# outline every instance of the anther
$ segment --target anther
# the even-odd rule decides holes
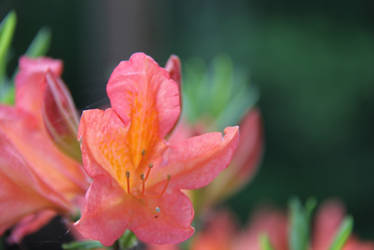
[[[143,173],[139,175],[141,176],[140,177],[142,181],[142,194],[144,194],[145,190],[145,177]]]
[[[130,172],[128,171],[126,171],[127,186],[127,191],[129,195],[130,193]]]
[[[159,213],[160,213],[161,209],[160,211],[160,207],[157,206],[155,209],[156,212]]]
[[[144,182],[147,181],[148,178],[151,170],[153,168],[153,164],[151,162],[148,166],[148,168],[147,173],[146,173]]]
[[[144,148],[141,152],[141,155],[144,156],[145,156],[146,152],[146,150]]]

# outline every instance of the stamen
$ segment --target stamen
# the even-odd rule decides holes
[[[144,196],[145,188],[145,177],[143,173],[140,175],[140,177],[142,181],[142,193]]]
[[[141,152],[141,155],[144,156],[145,156],[146,152],[146,150],[144,148]]]
[[[167,176],[167,180],[166,184],[163,189],[159,196],[160,197],[164,194],[169,184],[171,177],[170,175]]]
[[[130,193],[130,172],[128,171],[126,171],[127,186],[127,191],[129,195]]]
[[[160,213],[161,209],[160,211],[160,207],[156,206],[155,211],[158,213]]]
[[[149,176],[150,172],[153,167],[153,165],[151,162],[148,166],[148,169],[145,177],[145,181],[143,182],[146,182]]]

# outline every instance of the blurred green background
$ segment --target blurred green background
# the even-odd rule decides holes
[[[76,103],[80,109],[102,106],[106,101],[105,84],[114,66],[122,59],[127,59],[133,52],[142,51],[152,55],[162,66],[171,53],[179,55],[183,61],[198,56],[209,62],[215,55],[226,54],[233,58],[234,66],[249,73],[252,84],[257,86],[261,94],[259,103],[264,119],[266,142],[266,151],[260,170],[250,185],[227,202],[244,222],[251,211],[258,203],[269,202],[285,207],[290,196],[298,196],[304,199],[313,196],[322,201],[328,198],[341,198],[355,219],[355,231],[362,236],[374,239],[374,198],[374,90],[374,2],[370,0],[321,0],[307,1],[285,0],[183,1],[167,0],[161,1],[107,0],[58,0],[50,1],[2,0],[0,4],[0,18],[13,9],[18,13],[18,21],[10,64],[15,67],[19,55],[23,52],[41,26],[49,26],[52,31],[52,44],[48,55],[65,60],[65,68],[63,78],[71,89]]]

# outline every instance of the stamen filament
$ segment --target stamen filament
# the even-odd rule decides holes
[[[163,189],[159,196],[160,197],[164,194],[167,189],[168,186],[170,181],[171,177],[170,175],[167,176],[167,180],[166,184]]]
[[[127,191],[129,195],[130,193],[130,172],[128,171],[126,171],[126,175],[127,185]]]
[[[146,182],[149,176],[151,170],[153,166],[153,165],[151,162],[148,166],[148,169],[145,177],[145,181],[143,182]]]

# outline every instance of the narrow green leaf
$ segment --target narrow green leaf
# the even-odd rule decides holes
[[[6,69],[7,59],[9,49],[13,36],[17,20],[16,15],[14,11],[11,11],[4,19],[0,25],[0,85],[4,84],[6,80]]]
[[[274,250],[274,247],[272,245],[268,236],[263,234],[264,235],[260,235],[259,241],[260,239],[260,244],[261,250]]]
[[[78,250],[89,249],[102,248],[104,247],[100,242],[96,241],[77,241],[75,242],[67,243],[62,245],[62,248],[66,250]]]
[[[333,242],[330,247],[329,249],[332,250],[341,250],[351,233],[353,228],[353,219],[351,216],[347,216],[343,221],[341,224],[339,229],[334,238]]]
[[[316,201],[313,199],[309,199],[306,204],[306,208],[303,207],[301,203],[298,199],[292,199],[290,202],[290,212],[291,216],[289,242],[291,250],[309,250],[310,221],[311,217],[314,209],[316,205]]]
[[[44,56],[47,52],[49,50],[51,39],[51,32],[49,28],[44,27],[40,29],[31,43],[27,50],[25,54],[30,57],[35,57]]]

